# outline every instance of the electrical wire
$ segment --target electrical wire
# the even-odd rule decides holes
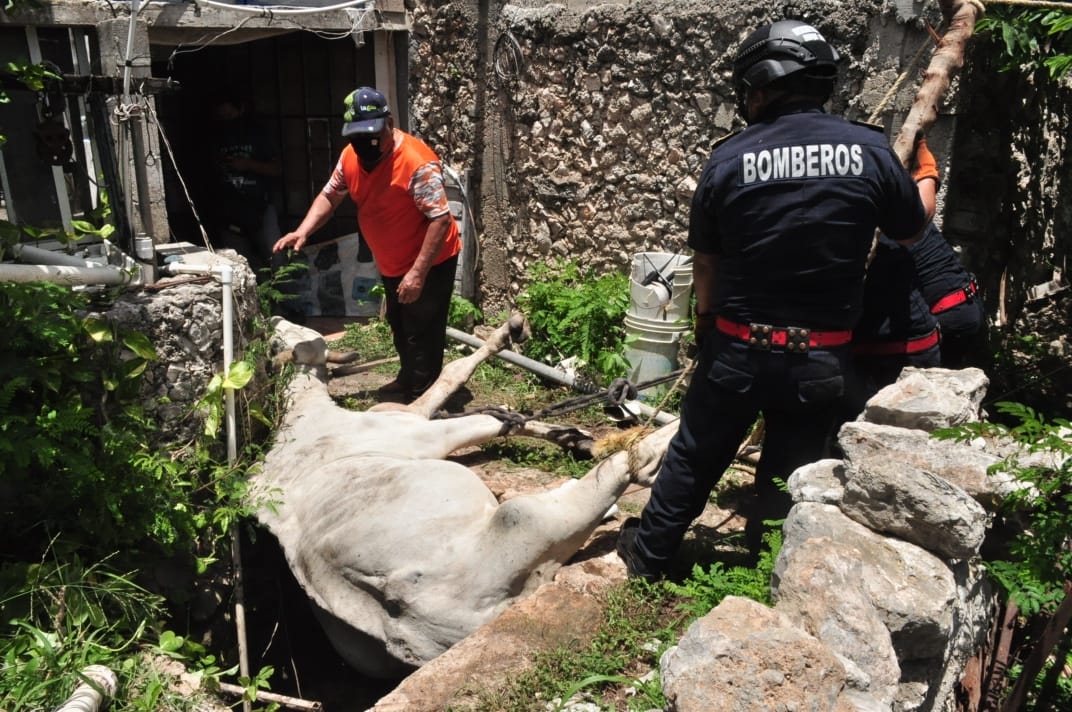
[[[182,188],[189,207],[196,222],[206,249],[210,253],[214,252],[213,248],[182,174],[173,150],[162,125],[152,107],[151,102],[145,101],[146,114],[156,127],[161,140],[166,149],[176,175]]]
[[[188,45],[178,44],[169,57],[168,62],[170,67],[175,57],[181,54],[192,53],[206,48],[212,45],[223,37],[233,32],[240,30],[243,26],[254,18],[251,16],[242,19],[238,24],[219,33],[206,40],[209,35],[203,35],[192,43]],[[181,49],[185,46],[192,46],[194,49]]]
[[[493,66],[497,77],[506,82],[512,82],[517,80],[525,69],[525,63],[523,50],[517,40],[508,29],[497,38],[493,51]]]
[[[355,7],[359,5],[367,7],[372,4],[374,0],[354,0],[324,7],[300,7],[281,5],[256,6],[238,5],[210,0],[194,0],[195,5],[201,5],[264,16],[314,14]]]

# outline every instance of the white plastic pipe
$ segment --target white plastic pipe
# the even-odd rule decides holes
[[[95,267],[81,267],[62,265],[35,265],[0,263],[0,281],[23,283],[30,282],[48,282],[70,286],[77,285],[122,285],[131,282],[131,275],[119,268],[107,266]]]
[[[129,17],[126,49],[124,57],[123,86],[123,97],[124,101],[129,97],[131,81],[131,64],[133,59],[133,55],[136,33],[136,18],[140,10],[140,5],[139,0],[131,0],[130,19]]]
[[[197,265],[180,262],[167,263],[167,269],[174,274],[212,274],[221,284],[223,343],[223,360],[224,378],[229,373],[234,354],[233,342],[233,268],[231,264]],[[246,619],[244,609],[244,577],[241,562],[240,540],[237,527],[233,526],[231,530],[231,545],[234,567],[235,605],[235,620],[239,651],[239,672],[242,677],[250,678],[250,666],[246,641]],[[225,423],[228,464],[233,465],[237,458],[236,445],[236,425],[234,391],[230,388],[225,388]],[[243,700],[243,712],[250,712],[251,706],[248,700]]]
[[[91,665],[81,670],[81,675],[94,683],[84,682],[80,683],[71,695],[55,712],[95,712],[100,709],[106,698],[114,697],[117,691],[118,683],[117,675],[109,668],[99,665]]]

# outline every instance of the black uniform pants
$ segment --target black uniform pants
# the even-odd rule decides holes
[[[458,258],[456,256],[432,267],[429,271],[419,298],[414,303],[400,304],[396,290],[404,277],[383,277],[386,301],[386,318],[392,331],[393,342],[400,359],[399,383],[411,397],[419,396],[436,380],[442,369],[446,339],[446,329]]]
[[[978,360],[978,355],[984,344],[983,327],[985,317],[981,300],[978,296],[937,315],[942,331],[941,358],[941,366],[945,368],[957,369],[965,367],[971,363],[973,358]]]
[[[750,550],[759,552],[765,520],[785,518],[792,502],[776,481],[785,481],[796,468],[821,458],[842,399],[848,347],[799,353],[753,350],[743,343],[716,333],[705,338],[699,366],[691,381],[684,400],[678,432],[671,441],[641,519],[637,539],[640,553],[654,568],[663,569],[676,552],[691,522],[702,513],[711,491],[733,459],[742,441],[760,413],[764,415],[765,435],[755,481],[756,502],[748,517],[747,537]]]

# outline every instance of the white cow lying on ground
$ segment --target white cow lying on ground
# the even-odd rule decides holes
[[[511,428],[492,415],[476,414],[441,420],[428,419],[455,389],[466,381],[480,361],[509,345],[510,325],[501,326],[477,353],[447,364],[439,381],[411,407],[382,403],[363,413],[337,407],[327,392],[326,347],[319,333],[277,319],[275,340],[292,350],[297,373],[289,385],[287,411],[276,442],[253,480],[276,504],[262,508],[257,517],[277,537],[296,578],[307,592],[333,645],[350,665],[369,676],[398,677],[434,658],[544,582],[583,545],[607,511],[631,483],[650,484],[676,425],[666,426],[592,468],[582,479],[548,492],[516,497],[500,504],[481,479],[464,465],[444,459],[457,449],[489,441]],[[516,434],[543,436],[543,430],[526,425],[513,428]],[[511,320],[516,333],[524,320]]]

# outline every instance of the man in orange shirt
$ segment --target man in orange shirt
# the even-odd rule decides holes
[[[302,249],[311,234],[324,225],[347,194],[358,206],[358,226],[382,277],[386,294],[386,314],[401,365],[397,379],[380,390],[400,393],[408,401],[417,397],[435,381],[442,368],[448,314],[461,242],[459,229],[449,210],[440,158],[423,141],[394,127],[394,122],[384,96],[374,88],[361,87],[346,97],[342,135],[348,141],[327,184],[314,200],[300,226],[274,243],[275,253],[287,248]]]

